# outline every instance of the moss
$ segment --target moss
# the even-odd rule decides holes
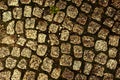
[[[51,6],[50,9],[50,13],[55,14],[59,11],[59,8],[55,7],[56,6]]]

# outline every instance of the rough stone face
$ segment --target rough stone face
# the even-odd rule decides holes
[[[17,67],[21,69],[26,69],[27,68],[27,64],[28,64],[26,60],[25,59],[21,59],[18,64]]]
[[[115,15],[114,20],[117,21],[117,20],[120,21],[120,10],[118,10]]]
[[[117,54],[118,50],[114,47],[111,48],[110,47],[108,53],[110,58],[115,58]]]
[[[46,38],[46,34],[40,33],[38,35],[38,43],[45,43]]]
[[[51,74],[51,77],[55,79],[58,79],[60,76],[61,72],[61,68],[54,68]]]
[[[83,36],[82,38],[82,42],[85,47],[93,47],[94,45],[94,38],[89,36]]]
[[[78,5],[78,8],[81,4],[83,0],[73,0],[71,1],[76,4],[77,7]]]
[[[81,7],[81,10],[86,13],[89,13],[91,9],[92,8],[90,4],[86,3],[83,3]]]
[[[47,57],[45,59],[44,57],[43,63],[41,67],[41,69],[49,73],[51,72],[53,63],[53,60]]]
[[[103,66],[95,64],[92,71],[94,75],[95,74],[97,76],[98,76],[102,77],[105,69],[104,68]]]
[[[63,41],[67,41],[69,37],[69,31],[67,30],[62,30],[61,33],[60,40]]]
[[[10,55],[10,51],[8,47],[0,47],[0,55],[1,53],[0,58],[3,58],[9,55]]]
[[[0,5],[0,10],[7,10],[8,8],[8,7],[3,0],[2,2],[1,0]]]
[[[88,62],[92,62],[95,55],[93,51],[91,50],[84,50],[84,54],[83,59]]]
[[[109,45],[117,47],[119,44],[119,39],[120,37],[115,35],[110,35],[109,38]]]
[[[113,80],[113,75],[109,73],[105,73],[103,79],[104,80]]]
[[[107,62],[107,57],[108,59],[107,55],[101,52],[102,53],[97,54],[95,58],[95,62],[96,62],[103,65]]]
[[[54,21],[60,23],[64,20],[65,14],[64,12],[60,11],[58,11],[54,18]]]
[[[112,30],[114,33],[119,34],[120,34],[120,23],[118,22],[116,22],[113,27]]]
[[[73,47],[73,52],[75,57],[77,58],[81,58],[83,54],[83,50],[82,46],[76,45],[74,46]]]
[[[15,33],[14,28],[15,21],[11,21],[7,26],[7,34],[13,35]]]
[[[82,26],[78,24],[74,24],[73,31],[73,32],[78,34],[81,35],[83,34],[84,30],[83,26]]]
[[[4,65],[2,61],[0,59],[0,70],[1,72],[4,68]]]
[[[71,35],[70,38],[70,43],[75,44],[80,44],[81,43],[81,39],[80,36],[76,35]]]
[[[48,75],[44,73],[39,73],[39,77],[38,75],[37,80],[48,80]]]
[[[9,57],[6,59],[5,66],[6,68],[13,69],[16,65],[17,60],[13,58]]]
[[[17,69],[14,69],[11,79],[12,80],[20,80],[21,76],[21,72]]]
[[[67,4],[66,1],[59,0],[56,4],[56,8],[57,7],[60,9],[65,9]]]
[[[29,58],[31,57],[31,50],[28,48],[23,48],[21,52],[21,56]]]
[[[78,13],[78,11],[76,7],[72,5],[71,5],[67,7],[67,12],[66,12],[68,16],[72,18],[76,18],[76,17]]]
[[[33,10],[33,15],[39,18],[41,18],[42,17],[43,9],[42,9],[38,7],[34,7]]]
[[[91,70],[92,70],[92,66],[93,67],[91,63],[85,63],[84,71],[83,72],[87,75],[89,75]]]
[[[40,56],[44,56],[45,55],[47,50],[47,46],[43,44],[39,44],[41,45],[38,45],[37,51],[37,55]]]
[[[67,68],[66,67],[62,74],[62,77],[68,80],[73,80],[74,74],[74,73]]]
[[[103,40],[97,40],[95,44],[95,50],[98,51],[106,51],[108,49],[107,42]]]
[[[11,55],[15,57],[19,57],[20,55],[20,48],[18,47],[13,47],[12,52],[11,50]]]
[[[75,80],[80,80],[78,79],[82,80],[86,80],[88,78],[83,74],[79,74],[79,73],[75,76]]]
[[[7,11],[3,13],[2,16],[2,21],[6,22],[11,20],[12,19],[12,15],[11,11]]]
[[[106,18],[104,22],[102,23],[105,25],[111,28],[113,26],[114,22],[111,18]]]
[[[73,66],[73,70],[80,70],[80,69],[82,62],[77,60],[74,60]]]
[[[30,0],[21,0],[19,1],[23,4],[28,4],[32,1]]]
[[[25,21],[25,28],[28,28],[26,29],[30,28],[34,28],[35,26],[35,18],[27,18]]]
[[[24,17],[31,17],[32,11],[32,7],[31,6],[27,6],[27,4],[24,8]]]
[[[79,24],[85,25],[87,20],[87,16],[85,14],[81,13],[79,13],[79,15],[76,20]]]
[[[55,0],[46,0],[44,5],[45,7],[50,6],[54,6],[55,4]]]
[[[44,0],[31,0],[35,3],[41,5],[43,5]]]
[[[107,7],[107,9],[105,13],[107,16],[112,17],[113,17],[116,11],[113,7]]]
[[[63,54],[60,59],[60,65],[63,66],[71,66],[72,64],[72,57],[69,55]]]
[[[92,34],[95,34],[99,29],[101,27],[100,24],[97,23],[93,21],[91,21],[88,26],[88,27],[87,31]]]
[[[1,41],[2,44],[6,44],[9,45],[10,44],[14,44],[15,42],[15,41],[14,37],[10,36],[5,36],[7,37],[4,37]]]
[[[31,50],[35,51],[37,48],[37,42],[30,40],[26,43],[26,46],[30,48]]]
[[[116,71],[116,76],[115,77],[120,79],[120,66]]]
[[[16,0],[8,0],[8,5],[11,6],[18,6],[19,5],[18,2],[20,1]]]
[[[44,20],[39,20],[38,25],[37,23],[36,29],[40,30],[41,31],[46,31],[48,23],[47,25],[47,22]]]
[[[113,59],[109,59],[106,65],[108,67],[106,68],[112,69],[116,69],[117,63],[117,61]]]
[[[35,72],[31,71],[26,71],[24,75],[23,80],[35,80]]]
[[[52,33],[56,33],[58,31],[59,27],[59,25],[55,24],[51,24],[49,27],[49,32]]]
[[[24,22],[20,20],[19,19],[16,23],[15,30],[17,34],[23,34],[24,32],[23,28],[24,30]]]
[[[11,74],[11,72],[7,70],[8,71],[1,71],[0,74],[0,79],[3,80],[10,80]]]
[[[21,19],[22,15],[22,8],[21,7],[17,7],[13,9],[13,17],[16,19]]]
[[[31,59],[29,63],[30,68],[37,70],[38,70],[39,66],[42,61],[38,56],[34,55],[33,56],[32,54]]]
[[[101,28],[99,32],[98,33],[98,37],[104,39],[106,39],[109,33],[109,30],[105,28]]]
[[[55,34],[49,34],[49,39],[50,45],[59,45],[59,43],[58,36]]]
[[[17,44],[21,46],[25,46],[24,45],[26,41],[26,39],[22,37],[18,38],[18,39],[16,43]]]
[[[58,46],[52,46],[51,49],[50,55],[55,58],[58,58],[60,53],[59,52],[60,50]]]
[[[106,7],[108,4],[109,0],[99,0],[99,4],[104,7]]]
[[[26,37],[30,39],[36,39],[37,37],[37,31],[35,30],[26,30]]]
[[[61,53],[69,54],[71,49],[71,45],[68,43],[61,43],[60,50],[61,48]]]

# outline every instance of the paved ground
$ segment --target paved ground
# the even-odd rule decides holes
[[[120,80],[120,41],[119,43],[120,35],[120,0],[0,0],[0,80]]]

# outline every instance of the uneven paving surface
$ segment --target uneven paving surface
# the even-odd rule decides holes
[[[120,41],[119,43],[120,35],[120,0],[0,0],[0,80],[120,80]]]

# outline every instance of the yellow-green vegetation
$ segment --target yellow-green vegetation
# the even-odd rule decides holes
[[[50,13],[53,13],[54,14],[58,12],[59,10],[60,9],[54,6],[51,6],[50,9]]]

